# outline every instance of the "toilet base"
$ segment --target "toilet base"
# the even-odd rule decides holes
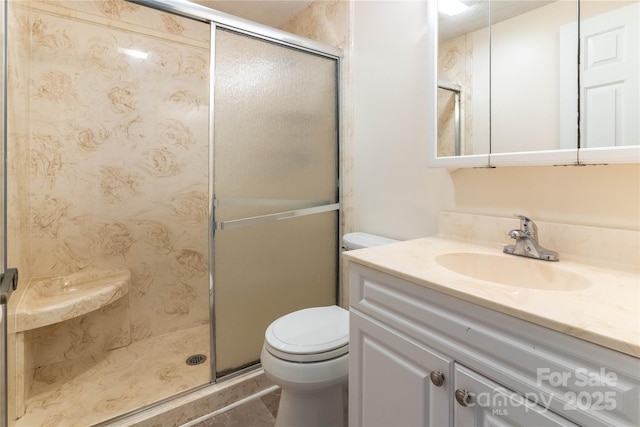
[[[317,392],[303,392],[297,391],[293,392],[282,389],[275,427],[345,427],[345,410],[346,384],[338,384]]]

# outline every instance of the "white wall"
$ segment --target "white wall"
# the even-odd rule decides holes
[[[426,2],[396,1],[354,1],[353,6],[352,26],[353,91],[355,108],[353,146],[353,183],[354,229],[404,239],[434,234],[437,214],[443,203],[450,204],[453,191],[447,172],[427,168],[427,139],[426,114],[429,110],[425,77],[427,65],[426,50]]]
[[[535,167],[456,170],[431,169],[427,167],[427,145],[430,134],[424,119],[432,111],[425,95],[426,53],[426,2],[410,1],[359,1],[352,4],[352,40],[354,115],[353,143],[353,230],[370,232],[402,239],[407,239],[436,234],[438,213],[441,209],[501,216],[508,216],[516,212],[528,214],[536,220],[635,229],[640,229],[640,165],[618,165],[575,167]]]

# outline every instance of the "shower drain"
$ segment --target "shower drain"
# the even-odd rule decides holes
[[[196,354],[188,357],[185,362],[186,364],[191,366],[201,364],[207,359],[206,355],[202,354]]]

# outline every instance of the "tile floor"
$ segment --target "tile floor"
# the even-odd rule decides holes
[[[253,399],[228,411],[222,413],[214,417],[196,424],[191,427],[271,427],[275,425],[275,415],[276,417],[280,396],[280,390],[278,390],[267,394],[259,398]]]
[[[281,390],[279,389],[275,391],[255,399],[250,400],[230,410],[217,415],[212,418],[200,422],[195,424],[190,424],[190,427],[273,427],[275,424],[275,418],[277,414]],[[344,401],[344,426],[348,425],[348,391],[345,386]]]

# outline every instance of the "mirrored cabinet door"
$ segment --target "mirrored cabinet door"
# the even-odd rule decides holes
[[[597,1],[581,0],[580,49],[580,66],[581,82],[580,105],[580,157],[582,162],[590,163],[611,161],[616,158],[631,156],[639,157],[640,129],[640,1]]]
[[[577,108],[578,104],[577,61],[578,9],[576,1],[520,1],[493,0],[491,4],[491,153],[506,153],[556,150],[577,148]]]
[[[462,1],[438,0],[438,7],[437,124],[438,128],[437,141],[437,158],[462,157],[476,160],[476,166],[487,165],[490,148],[489,110],[490,80],[489,70],[490,36],[490,7],[488,1]]]
[[[437,26],[438,32],[433,37],[436,75],[437,133],[430,160],[430,165],[447,167],[590,164],[597,163],[640,163],[640,0],[439,0],[430,7],[430,30]]]

